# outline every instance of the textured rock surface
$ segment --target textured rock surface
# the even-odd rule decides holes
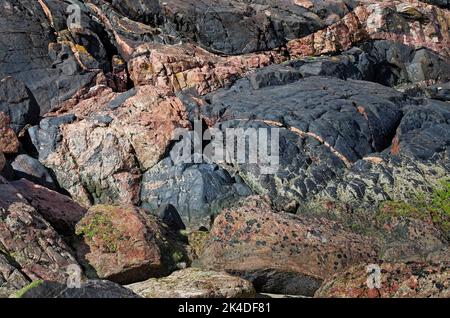
[[[312,219],[299,217],[287,214],[280,214],[274,213],[269,205],[259,198],[252,198],[248,203],[236,208],[227,210],[217,217],[204,251],[199,260],[202,267],[217,270],[223,270],[240,275],[252,281],[258,291],[283,294],[291,294],[312,295],[320,285],[323,279],[353,264],[374,262],[377,258],[377,248],[370,238],[348,232],[343,229],[336,223],[323,219]]]
[[[25,178],[34,182],[50,188],[56,189],[57,187],[54,182],[53,178],[48,170],[36,159],[30,156],[25,154],[20,154],[11,162],[11,166],[14,171],[14,176],[18,179]]]
[[[88,275],[129,284],[190,266],[190,262],[233,273],[251,280],[259,291],[312,296],[324,279],[338,288],[334,290],[346,296],[345,279],[351,285],[368,262],[384,262],[390,275],[400,281],[425,268],[431,279],[440,282],[446,274],[433,265],[448,259],[450,219],[448,210],[450,131],[450,13],[448,0],[175,0],[171,1],[103,0],[3,0],[0,5],[0,171],[3,177],[0,186],[0,296],[7,295],[38,279],[66,282],[68,266],[81,262]],[[210,156],[221,144],[220,138],[197,139],[212,130],[223,133],[231,145],[253,140],[255,129],[273,139],[279,134],[279,157],[265,157],[250,144],[245,145],[247,160],[258,154],[257,162],[236,158],[229,148],[219,161]],[[92,297],[96,289],[104,297],[124,295],[114,285],[97,281],[78,291],[66,290],[64,286],[46,282],[40,295],[62,292],[65,297]],[[441,285],[433,287],[420,272],[416,290],[396,290],[390,282],[388,296],[445,294]],[[193,286],[195,270],[187,269],[163,281],[167,285],[180,275],[178,285],[186,295]],[[201,282],[207,296],[213,296],[210,273]],[[349,275],[328,281],[333,274],[351,267]],[[357,296],[373,296],[365,290],[356,289]],[[258,146],[264,147],[265,135],[258,135]],[[238,279],[216,274],[237,285]],[[277,151],[275,142],[266,150]]]
[[[77,245],[78,258],[86,260],[90,266],[92,266],[99,278],[111,280],[122,284],[131,283],[144,280],[150,277],[156,277],[167,275],[177,267],[179,263],[186,261],[186,254],[183,244],[177,241],[177,236],[169,231],[160,221],[139,208],[106,206],[99,205],[91,208],[86,215],[78,224],[75,232],[82,237],[83,242]]]
[[[29,284],[29,281],[25,275],[16,267],[12,263],[3,253],[0,253],[0,298],[7,298],[12,294],[23,288]]]
[[[76,265],[77,263],[72,255],[71,249],[67,246],[51,225],[39,214],[13,186],[7,183],[4,179],[0,179],[0,253],[10,256],[12,260],[20,266],[20,271],[33,280],[40,279],[56,281],[65,283],[67,276],[67,267],[71,265]]]
[[[116,299],[121,298],[140,298],[138,296],[128,289],[110,281],[94,280],[88,280],[82,284],[81,288],[69,288],[65,285],[59,283],[46,281],[36,287],[32,288],[23,295],[22,298],[79,298],[83,299],[90,298],[112,298]]]
[[[10,183],[29,203],[33,207],[61,234],[68,236],[74,233],[75,226],[82,218],[86,214],[87,210],[79,205],[70,198],[57,192],[48,189],[42,186],[34,184],[27,180],[23,179],[19,181],[14,181]]]
[[[11,154],[11,153],[15,154],[19,150],[20,144],[14,131],[10,125],[11,122],[9,116],[4,113],[5,112],[0,112],[0,152],[7,153]]]
[[[210,271],[204,271],[192,268],[175,272],[169,276],[164,278],[147,280],[147,281],[126,286],[137,294],[145,298],[246,298],[255,296],[255,291],[251,283],[238,277],[234,277],[226,273]]]
[[[324,285],[316,292],[315,297],[332,297],[371,298],[428,298],[432,297],[445,298],[450,297],[450,276],[448,264],[432,265],[417,263],[405,264],[385,263],[380,265],[381,271],[381,287],[370,289],[367,285],[368,274],[366,266],[356,266],[343,273],[337,275],[324,283]]]

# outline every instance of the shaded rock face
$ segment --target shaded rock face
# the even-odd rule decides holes
[[[429,297],[447,298],[450,296],[449,275],[448,264],[434,265],[430,265],[422,263],[399,264],[397,263],[385,263],[380,265],[380,286],[370,289],[367,285],[367,268],[364,266],[356,266],[327,280],[321,288],[316,292],[315,297],[378,298],[431,298]]]
[[[126,286],[131,290],[137,294],[145,298],[245,298],[254,297],[256,293],[251,283],[241,278],[232,276],[224,272],[204,271],[192,268],[182,270],[178,271],[165,278],[153,279]]]
[[[157,219],[139,208],[104,206],[99,205],[90,209],[86,215],[78,224],[75,232],[83,238],[77,249],[79,259],[84,259],[92,267],[99,278],[106,279],[124,284],[145,280],[150,277],[156,277],[167,275],[177,267],[179,263],[186,261],[186,254],[183,244],[178,241],[177,235],[172,233]]]
[[[217,217],[202,255],[199,260],[199,265],[207,269],[222,270],[240,275],[253,282],[258,291],[273,293],[308,295],[312,295],[325,278],[353,264],[374,262],[377,258],[377,247],[370,238],[348,232],[335,223],[324,219],[312,219],[285,214],[274,213],[270,206],[259,198],[253,198],[241,206],[227,210]]]
[[[98,280],[89,280],[82,283],[81,288],[70,288],[63,284],[47,281],[42,283],[26,292],[21,298],[79,298],[83,299],[98,298],[111,298],[115,299],[122,298],[141,298],[128,289],[110,281]]]
[[[37,123],[40,111],[39,106],[31,93],[23,83],[11,77],[6,77],[0,80],[0,112],[2,112],[9,116],[11,121],[11,126],[16,134],[18,133],[28,124],[32,125]]]
[[[54,182],[53,178],[48,170],[36,159],[30,156],[25,154],[21,154],[16,157],[12,163],[11,161],[11,166],[14,171],[14,175],[16,179],[26,178],[36,183],[40,184],[49,188],[58,189]]]
[[[75,259],[72,255],[72,251],[64,242],[54,229],[27,201],[13,186],[9,184],[3,179],[0,179],[0,253],[9,257],[19,267],[15,267],[28,278],[34,280],[39,279],[57,281],[65,283],[68,276],[67,271],[68,266],[78,265]]]

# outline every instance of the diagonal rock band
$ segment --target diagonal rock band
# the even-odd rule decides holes
[[[101,298],[370,297],[450,297],[449,245],[450,237],[450,9],[449,0],[174,0],[170,1],[104,0],[1,0],[0,13],[0,297]]]

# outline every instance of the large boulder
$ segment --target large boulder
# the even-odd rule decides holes
[[[178,128],[189,128],[191,124],[187,120],[184,108],[179,99],[165,91],[156,90],[149,86],[144,86],[122,94],[113,93],[110,89],[98,87],[90,97],[75,105],[68,113],[44,119],[40,124],[30,130],[31,139],[39,152],[39,159],[47,167],[53,170],[60,186],[68,191],[77,201],[86,206],[94,204],[139,204],[140,181],[142,173],[156,165],[164,156],[172,141],[174,130]]]
[[[137,282],[153,277],[168,275],[179,266],[186,266],[187,258],[185,248],[177,235],[173,233],[158,219],[148,214],[142,209],[130,206],[120,207],[100,205],[92,207],[76,227],[76,234],[81,237],[81,241],[77,245],[78,258],[88,267],[92,267],[94,273],[90,274],[123,284]]]
[[[165,278],[153,279],[126,286],[131,290],[137,294],[145,298],[247,298],[255,296],[255,291],[251,283],[241,278],[232,276],[224,272],[204,271],[194,268],[190,268],[178,271]]]
[[[450,297],[450,274],[448,264],[435,265],[423,263],[412,263],[408,264],[400,263],[382,263],[378,268],[374,267],[368,269],[366,264],[353,267],[342,273],[340,273],[326,281],[320,289],[316,292],[315,297],[375,298],[446,298]]]
[[[346,230],[337,223],[328,220],[296,216],[284,213],[274,213],[270,205],[260,198],[255,197],[237,207],[226,210],[217,217],[203,252],[198,261],[201,267],[214,270],[222,270],[239,275],[253,282],[257,291],[264,292],[283,294],[312,296],[320,286],[323,280],[352,265],[362,263],[374,263],[377,259],[377,246],[371,238],[356,234]]]
[[[142,206],[147,209],[151,210],[155,210],[161,206],[168,204],[173,205],[180,215],[185,225],[191,229],[198,229],[202,227],[210,228],[211,221],[224,207],[231,203],[238,201],[252,193],[246,184],[238,177],[233,177],[225,170],[216,165],[208,164],[194,164],[174,163],[171,158],[166,158],[144,174],[142,179],[141,196]]]

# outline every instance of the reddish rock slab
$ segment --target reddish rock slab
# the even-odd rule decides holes
[[[11,182],[12,187],[13,186],[24,196],[31,206],[35,208],[60,234],[67,235],[71,235],[74,233],[76,224],[80,221],[87,211],[87,210],[75,202],[69,197],[39,185],[37,185],[25,179],[21,179],[23,180]]]
[[[315,297],[322,298],[330,297],[353,298],[427,298],[431,297],[446,298],[450,298],[450,275],[449,264],[434,265],[422,263],[384,263],[379,266],[380,272],[374,272],[368,271],[367,265],[360,265],[353,267],[342,273],[338,274],[326,281],[320,289],[316,292]],[[375,276],[380,273],[379,281]]]
[[[417,47],[425,47],[446,56],[450,55],[450,35],[448,31],[450,23],[450,11],[415,0],[406,2],[387,0],[383,1],[365,0],[353,11],[336,23],[324,29],[303,38],[290,41],[287,46],[291,57],[327,54],[346,50],[363,41],[376,40],[390,40]]]
[[[19,149],[20,145],[19,141],[14,131],[10,126],[11,121],[9,116],[2,112],[0,112],[0,152],[11,154],[17,153]]]
[[[200,257],[199,262],[204,268],[237,273],[252,281],[258,291],[274,293],[312,295],[323,280],[348,267],[362,262],[371,263],[377,259],[377,249],[370,238],[352,233],[345,230],[337,223],[324,219],[314,219],[282,213],[274,213],[269,204],[258,198],[252,198],[239,207],[226,210],[221,214],[216,219],[203,253]]]
[[[184,89],[192,88],[198,93],[202,95],[211,92],[231,83],[240,78],[250,71],[272,64],[277,64],[287,60],[280,51],[275,50],[259,53],[248,54],[237,56],[225,57],[217,55],[191,44],[179,45],[175,45],[143,44],[136,48],[133,58],[129,61],[128,66],[130,72],[130,76],[135,85],[151,85],[174,92],[180,91]]]
[[[164,224],[155,217],[147,214],[144,210],[130,206],[123,207],[101,205],[92,207],[76,227],[76,234],[81,236],[84,243],[79,245],[78,250],[79,259],[85,259],[95,271],[99,278],[106,279],[123,284],[133,283],[153,277],[168,275],[174,270],[179,262],[183,262],[186,258],[186,253],[182,244],[177,241],[175,236],[167,230]]]
[[[77,262],[71,253],[71,249],[67,246],[59,235],[53,228],[27,201],[16,189],[0,176],[0,252],[7,255],[19,265],[22,273],[32,280],[38,279],[56,281],[65,283],[68,277],[67,270],[69,266],[77,266]]]

